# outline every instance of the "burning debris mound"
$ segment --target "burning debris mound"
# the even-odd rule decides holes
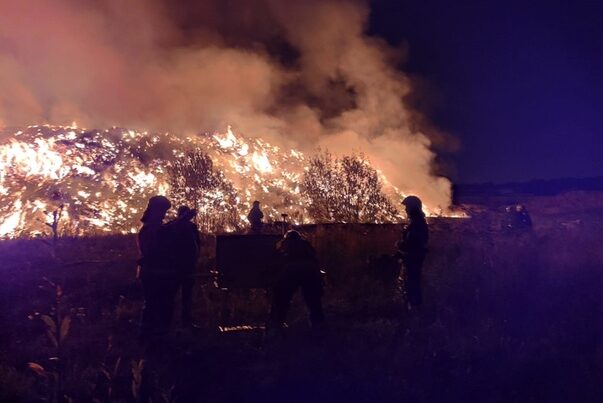
[[[34,236],[47,232],[46,224],[54,211],[61,211],[61,229],[63,234],[78,235],[101,232],[126,232],[135,230],[136,220],[150,195],[168,191],[162,179],[164,168],[158,155],[153,158],[153,151],[160,141],[160,137],[147,137],[141,133],[116,129],[101,131],[79,130],[75,127],[31,126],[24,130],[17,131],[8,142],[0,146],[0,237]]]
[[[177,204],[186,201],[200,207],[199,224],[204,230],[223,231],[238,230],[253,198],[260,200],[267,219],[280,220],[285,213],[292,222],[386,222],[398,219],[400,191],[418,193],[433,214],[449,214],[451,182],[438,174],[435,151],[449,139],[426,122],[424,116],[406,101],[413,92],[412,79],[396,67],[402,54],[379,38],[368,34],[371,14],[368,2],[351,1],[255,2],[235,0],[225,8],[220,1],[204,0],[176,6],[168,1],[136,2],[127,7],[118,7],[111,1],[101,1],[92,7],[86,2],[36,0],[29,8],[17,0],[4,0],[0,20],[2,45],[8,50],[9,62],[0,64],[0,136],[0,198],[0,237],[33,236],[50,230],[56,213],[62,234],[116,233],[136,230],[145,199],[151,194],[164,193]],[[190,173],[189,161],[208,171],[208,187],[196,193],[203,203],[189,199],[194,181],[172,180],[174,169]],[[44,126],[8,131],[4,127],[23,128],[32,121],[64,125],[73,118],[87,127],[145,128],[149,133],[122,129],[84,130],[74,127]],[[236,124],[237,132],[199,134],[189,137],[155,133],[196,133],[199,128],[226,128],[229,123]],[[334,160],[316,161],[312,151],[317,148],[333,152]],[[371,209],[358,208],[371,202]],[[330,175],[320,176],[324,167]]]
[[[307,204],[300,188],[308,163],[307,156],[293,149],[285,150],[258,139],[248,139],[235,135],[229,127],[226,133],[206,134],[186,138],[167,134],[153,134],[118,128],[103,130],[87,130],[74,126],[32,126],[16,131],[4,131],[0,148],[0,237],[24,237],[48,234],[57,216],[60,221],[58,228],[62,235],[80,235],[135,232],[143,209],[149,197],[156,194],[172,195],[170,172],[178,162],[195,152],[208,156],[231,192],[227,194],[218,187],[205,193],[206,202],[199,205],[201,220],[206,220],[205,230],[234,231],[246,225],[246,214],[255,199],[262,200],[268,220],[280,220],[285,213],[293,223],[308,223],[311,219],[306,209]],[[234,208],[234,219],[223,221],[220,228],[212,227],[209,218],[226,210]]]

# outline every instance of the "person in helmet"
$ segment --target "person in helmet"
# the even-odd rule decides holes
[[[270,326],[276,329],[284,326],[292,298],[297,289],[301,288],[305,302],[309,311],[311,323],[314,327],[324,321],[324,316],[321,299],[322,295],[322,281],[318,262],[314,248],[308,241],[302,238],[300,233],[294,230],[289,230],[277,245],[277,254],[279,262],[279,267],[274,284],[270,317]]]
[[[146,342],[153,337],[167,333],[171,320],[174,304],[174,296],[177,290],[177,278],[170,265],[169,251],[167,247],[169,236],[166,226],[163,222],[167,212],[172,207],[170,202],[165,196],[154,196],[149,199],[147,207],[141,219],[142,226],[138,234],[138,244],[141,257],[138,261],[139,265],[139,277],[142,282],[144,293],[144,304],[141,325],[140,338]]]
[[[397,242],[398,254],[402,261],[403,265],[402,279],[407,303],[409,308],[417,307],[421,305],[422,301],[421,278],[422,265],[427,252],[427,246],[429,235],[428,227],[425,216],[422,210],[422,201],[416,196],[408,196],[402,202],[405,208],[409,223],[403,230],[401,239]]]

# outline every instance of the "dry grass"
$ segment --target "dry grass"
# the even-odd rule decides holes
[[[155,401],[310,401],[431,401],[435,400],[526,401],[592,401],[603,395],[603,333],[601,291],[603,284],[603,215],[561,213],[550,208],[545,215],[534,215],[535,230],[532,234],[504,233],[496,227],[499,217],[486,215],[470,220],[438,220],[431,223],[432,237],[425,267],[425,303],[420,312],[405,312],[393,298],[393,287],[367,268],[370,257],[390,252],[400,230],[395,226],[321,226],[304,228],[315,246],[328,273],[325,304],[330,325],[324,338],[309,330],[301,298],[295,298],[286,339],[265,340],[260,331],[223,334],[214,331],[222,312],[222,294],[206,281],[198,281],[195,316],[207,329],[196,333],[177,330],[161,350],[146,353],[135,343],[142,298],[140,286],[134,279],[135,245],[132,237],[116,237],[62,240],[55,260],[48,246],[37,240],[0,242],[2,282],[0,289],[0,401],[38,401],[52,395],[50,381],[27,368],[27,362],[38,362],[50,372],[56,352],[45,333],[45,326],[36,313],[48,314],[54,302],[52,290],[39,288],[45,276],[64,287],[61,309],[73,319],[62,353],[62,384],[60,393],[78,401],[132,401],[136,378],[131,374],[143,358],[154,376]],[[263,291],[233,293],[230,302],[230,323],[263,322],[268,308]],[[206,259],[210,258],[211,242],[207,242]]]

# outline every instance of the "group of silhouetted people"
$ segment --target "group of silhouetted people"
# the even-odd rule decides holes
[[[514,204],[516,205],[509,206],[505,208],[506,216],[506,221],[504,225],[505,229],[510,230],[524,231],[532,229],[532,221],[529,213],[524,205],[520,204]]]
[[[171,206],[170,200],[162,196],[155,196],[150,199],[141,220],[143,224],[138,235],[140,254],[139,265],[145,300],[141,326],[141,340],[148,340],[154,336],[166,335],[170,328],[175,305],[175,297],[180,288],[182,297],[182,324],[186,327],[195,327],[191,315],[195,269],[199,260],[201,242],[198,228],[192,221],[197,212],[183,205],[179,208],[175,219],[164,224],[165,217]],[[321,301],[323,291],[322,276],[315,249],[298,231],[289,230],[277,244],[274,265],[276,269],[271,283],[272,299],[268,329],[279,329],[284,326],[293,295],[301,289],[313,326],[320,326],[325,320]],[[396,245],[395,257],[404,265],[400,278],[409,308],[417,307],[422,303],[421,282],[422,265],[427,252],[428,228],[420,198],[408,195],[403,201],[409,221]],[[255,201],[248,216],[251,234],[261,234],[264,216],[261,210],[259,201]]]
[[[196,215],[196,211],[185,206],[179,207],[177,218],[167,223],[163,222],[168,211],[171,207],[170,201],[162,196],[154,196],[149,201],[146,209],[141,220],[143,224],[139,232],[138,240],[141,257],[139,261],[139,274],[144,290],[144,306],[141,327],[141,339],[146,340],[154,336],[168,333],[171,324],[175,303],[175,296],[181,288],[182,302],[182,322],[184,326],[191,326],[192,293],[194,282],[194,274],[199,257],[201,243],[198,228],[191,220]]]

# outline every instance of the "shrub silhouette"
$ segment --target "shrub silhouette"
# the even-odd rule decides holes
[[[168,180],[170,187],[170,196],[175,205],[188,205],[198,210],[198,224],[201,231],[206,232],[218,232],[237,229],[238,225],[236,193],[232,184],[225,178],[224,174],[214,168],[212,159],[205,153],[199,150],[194,150],[186,153],[173,161],[168,168]]]
[[[308,199],[308,210],[313,220],[317,222],[371,223],[397,222],[397,211],[382,190],[382,185],[377,171],[360,155],[345,156],[340,159],[333,157],[329,152],[324,152],[313,157],[309,162],[309,167],[304,176],[302,184],[302,190]]]

